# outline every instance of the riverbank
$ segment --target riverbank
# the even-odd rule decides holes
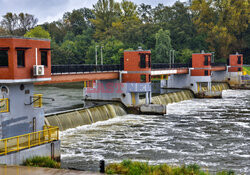
[[[101,175],[100,173],[96,172],[83,171],[79,171],[63,169],[42,168],[38,167],[34,167],[18,166],[12,166],[0,165],[0,174],[3,175],[56,175],[54,174],[59,175]]]
[[[133,175],[141,175],[145,174],[160,175],[164,174],[171,175],[181,174],[182,175],[212,175],[207,171],[203,171],[199,165],[195,164],[178,166],[170,166],[166,164],[154,165],[150,165],[146,162],[133,162],[130,160],[125,160],[120,163],[116,163],[110,164],[106,167],[106,173],[109,174]],[[232,175],[236,174],[234,172],[229,170],[230,171],[223,171],[214,173],[211,174],[215,175]]]

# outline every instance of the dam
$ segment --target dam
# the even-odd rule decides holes
[[[168,105],[168,115],[164,116],[150,115],[136,115],[124,114],[105,121],[101,121],[89,125],[85,125],[63,131],[60,131],[61,147],[61,160],[63,168],[74,168],[84,170],[98,171],[98,166],[99,160],[103,159],[108,163],[121,161],[127,159],[142,161],[148,161],[153,164],[167,163],[171,165],[176,165],[193,163],[197,163],[209,171],[216,171],[220,166],[220,170],[233,170],[237,173],[246,174],[250,173],[249,150],[250,146],[248,141],[250,129],[249,121],[250,107],[250,96],[248,90],[223,90],[223,94],[222,99],[195,99],[191,93],[191,97],[184,101],[172,103]],[[54,100],[62,106],[72,104],[71,108],[76,107],[77,93],[82,91],[82,87],[74,88],[70,85],[56,86],[50,91],[59,98]],[[67,97],[67,102],[64,100],[64,105],[59,101],[61,93],[66,93],[72,90],[71,97]],[[50,87],[37,86],[36,90],[46,92]],[[44,106],[46,110],[51,111],[49,103]],[[78,97],[80,107],[82,104],[81,97]]]
[[[237,143],[249,147],[248,141],[249,126],[248,122],[249,108],[249,96],[248,91],[232,91],[227,89],[247,89],[242,70],[243,64],[243,55],[238,53],[229,55],[227,64],[213,63],[212,53],[192,53],[191,63],[185,64],[151,64],[151,50],[126,50],[119,65],[51,65],[51,55],[50,40],[5,36],[0,38],[0,50],[2,61],[0,67],[0,115],[1,119],[0,132],[0,163],[9,165],[20,164],[28,158],[35,156],[47,156],[59,162],[62,157],[62,167],[75,169],[81,167],[85,170],[95,170],[95,162],[99,159],[104,159],[109,162],[129,159],[146,161],[150,159],[151,163],[159,163],[167,158],[175,163],[182,159],[189,163],[200,161],[202,166],[206,166],[213,171],[223,162],[222,168],[229,168],[235,170],[240,167],[243,173],[248,172],[249,162],[243,158],[249,157],[248,149],[241,148],[237,151]],[[240,163],[241,167],[234,161],[228,163],[222,159],[229,156],[222,148],[230,150]],[[200,155],[211,155],[215,153],[214,157],[219,163],[213,162],[211,156],[208,161]],[[79,88],[75,85],[67,86],[68,82],[80,82]],[[58,87],[53,84],[62,84]],[[225,143],[220,141],[226,138]],[[240,158],[245,160],[241,162]]]

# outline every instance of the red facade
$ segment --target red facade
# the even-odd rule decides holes
[[[192,57],[192,68],[194,68],[195,69],[191,71],[191,76],[210,76],[211,74],[211,62],[212,54],[210,53],[205,53],[203,54],[193,54]]]
[[[241,54],[238,54],[234,55],[230,55],[229,58],[229,65],[230,67],[228,68],[228,72],[238,72],[242,71],[243,61],[243,55]]]
[[[123,75],[123,79],[122,77],[124,84],[125,82],[142,83],[146,83],[151,82],[151,51],[125,51],[124,54],[124,71],[128,72],[124,74]]]
[[[47,78],[51,78],[51,63],[50,40],[43,40],[23,38],[13,37],[0,37],[0,58],[3,60],[0,60],[0,80],[24,80]],[[44,67],[44,76],[33,76],[33,66],[36,65],[36,47],[37,49],[37,66],[42,64],[41,58],[41,54],[47,55],[42,58],[46,58],[46,64]],[[20,61],[18,54],[22,54],[23,58],[23,61]],[[5,58],[8,59],[8,62],[3,64],[3,62],[6,62]]]

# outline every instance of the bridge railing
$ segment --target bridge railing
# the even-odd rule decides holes
[[[227,66],[227,64],[225,63],[211,63],[211,66]]]
[[[161,63],[155,63],[153,64],[152,65],[152,69],[159,69],[174,68],[184,68],[193,67],[189,64],[175,63],[176,64]]]
[[[51,68],[51,73],[54,74],[59,74],[76,73],[95,72],[113,71],[117,71],[121,70],[121,65],[52,65]]]

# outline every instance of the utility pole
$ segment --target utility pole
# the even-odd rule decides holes
[[[98,61],[97,58],[98,57],[97,54],[97,48],[100,46],[96,45],[95,50],[96,60],[96,67],[98,63],[97,62]]]
[[[172,61],[171,56],[171,49],[169,52],[169,63],[171,69],[171,59]]]
[[[175,50],[172,50],[172,57],[173,61],[172,59],[172,64],[174,64],[175,54],[174,56]]]
[[[101,65],[103,65],[103,52],[102,51],[104,50],[102,50],[104,46],[101,46]]]

